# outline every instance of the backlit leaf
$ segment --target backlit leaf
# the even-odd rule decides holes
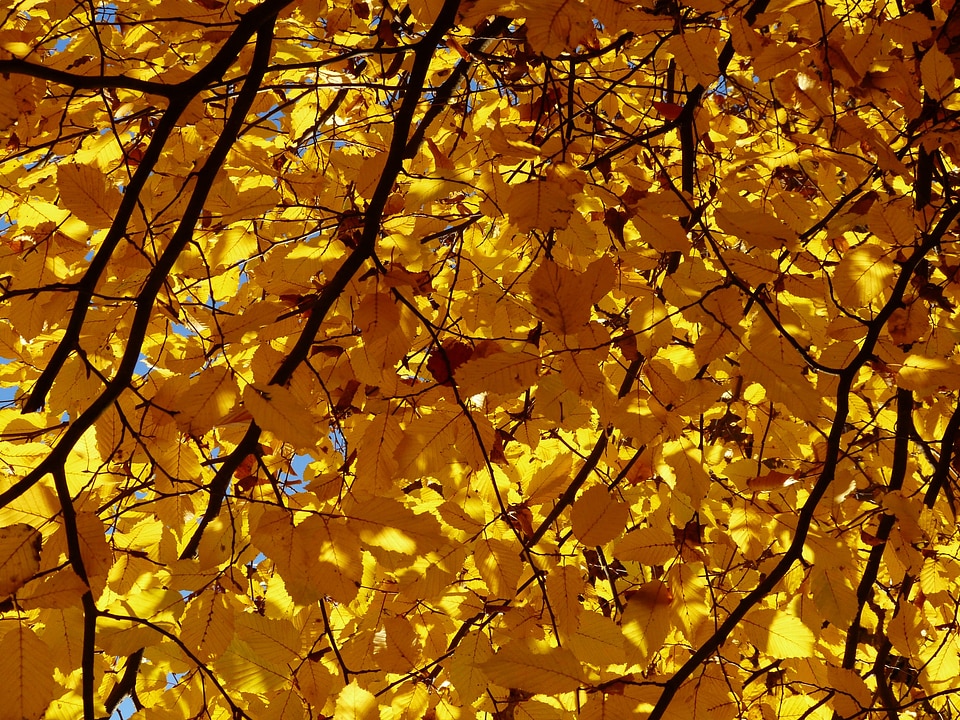
[[[58,166],[57,182],[62,204],[81,220],[94,228],[107,228],[112,223],[120,198],[116,190],[110,186],[100,170],[90,165],[72,164]]]
[[[850,250],[844,254],[836,271],[834,285],[838,301],[844,306],[852,310],[865,307],[872,301],[881,298],[893,271],[892,265],[886,253],[878,245],[866,244]]]
[[[940,100],[947,96],[954,88],[954,67],[949,58],[934,45],[926,51],[920,64],[921,78],[926,92],[935,99]]]
[[[583,492],[574,504],[572,516],[573,532],[580,541],[586,546],[602,545],[618,537],[622,532],[629,516],[629,508],[602,485],[594,485]]]
[[[676,557],[677,551],[673,532],[657,527],[641,528],[627,533],[616,543],[616,556],[625,560],[633,560],[648,565],[661,565]]]
[[[600,718],[798,720],[906,715],[953,718],[960,699],[955,599],[960,595],[956,501],[960,247],[957,236],[959,16],[952,0],[900,3],[620,0],[170,0],[85,3],[19,0],[0,16],[0,657],[10,689],[0,689],[0,718],[126,716],[201,718],[417,720]]]
[[[813,633],[798,617],[779,610],[756,610],[744,619],[744,628],[748,639],[762,652],[771,657],[779,658],[806,657],[813,649],[815,638]]]
[[[336,713],[338,718],[343,718],[347,720],[375,720],[378,716],[378,704],[373,694],[358,685],[355,681],[343,687],[337,697],[336,706]]]
[[[505,688],[515,688],[532,693],[545,694],[554,694],[574,691],[581,683],[581,672],[579,663],[571,651],[563,648],[532,648],[522,642],[514,641],[497,652],[494,657],[482,663],[481,668],[490,681]]]
[[[54,699],[57,688],[53,678],[54,665],[49,648],[32,630],[22,625],[17,625],[5,632],[0,642],[0,674],[4,679],[4,708],[2,712],[8,717],[26,720],[37,720],[42,717],[50,702]]]
[[[7,597],[20,589],[35,575],[39,568],[42,537],[39,531],[29,525],[19,523],[0,528],[0,597]]]
[[[318,422],[313,415],[295,395],[288,389],[277,385],[261,386],[248,385],[243,392],[243,404],[257,422],[260,427],[272,433],[282,440],[289,443],[299,450],[309,451],[315,447],[319,440]]]

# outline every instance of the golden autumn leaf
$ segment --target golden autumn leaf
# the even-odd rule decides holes
[[[242,394],[244,405],[261,427],[294,446],[298,450],[309,451],[317,445],[319,438],[316,421],[313,415],[295,395],[291,390],[277,385],[263,386],[247,385]]]
[[[639,662],[648,662],[663,645],[671,631],[671,605],[674,600],[674,594],[666,584],[659,580],[654,580],[642,584],[631,592],[621,620],[623,635],[629,645],[635,648]]]
[[[284,686],[289,669],[284,665],[278,665],[261,658],[235,635],[228,647],[212,664],[217,673],[240,692],[254,694],[276,691]]]
[[[26,609],[43,608],[63,609],[77,606],[81,597],[87,590],[87,586],[76,574],[71,568],[65,568],[57,572],[34,580],[17,593],[17,602]]]
[[[812,598],[818,610],[824,619],[839,627],[849,626],[856,611],[857,605],[856,589],[852,586],[846,575],[837,569],[827,568],[819,568],[814,571],[811,583]]]
[[[471,360],[465,363],[456,370],[455,377],[458,385],[466,395],[472,395],[484,392],[499,394],[517,393],[535,384],[538,375],[540,360],[538,356],[527,353],[499,352],[489,356]]]
[[[54,677],[54,663],[50,648],[28,627],[17,625],[6,631],[0,639],[0,671],[4,680],[4,715],[25,720],[39,720],[58,690]]]
[[[665,564],[676,556],[677,552],[675,539],[673,533],[660,527],[638,528],[627,533],[616,543],[616,556],[626,560],[633,560],[648,565],[660,565]]]
[[[575,0],[519,0],[518,4],[526,19],[531,31],[528,35],[529,40],[534,48],[548,56],[555,56],[565,51],[572,50],[581,42],[590,27],[590,15],[586,5]]]
[[[875,300],[882,299],[884,290],[893,274],[893,268],[887,253],[877,245],[869,244],[855,247],[843,255],[835,275],[835,291],[839,302],[844,306],[854,310],[865,307]]]
[[[165,718],[528,720],[595,718],[803,720],[923,714],[948,718],[960,702],[956,608],[960,592],[955,476],[960,445],[957,309],[960,303],[958,78],[960,15],[948,0],[853,9],[841,3],[584,0],[219,0],[94,3],[82,11],[55,0],[26,0],[0,17],[0,650],[8,692],[0,692],[0,716],[62,718],[156,715]]]
[[[552,648],[532,647],[522,642],[515,641],[500,649],[493,657],[481,664],[481,668],[490,681],[504,688],[513,688],[537,694],[557,694],[575,690],[581,683],[581,673],[580,664],[571,651],[563,648]]]
[[[504,203],[503,209],[511,216],[521,232],[526,232],[533,229],[546,230],[564,227],[574,210],[574,202],[565,188],[558,183],[548,179],[535,180],[511,187],[510,192]]]
[[[238,399],[237,387],[227,368],[213,368],[196,378],[184,392],[179,406],[179,411],[175,419],[179,425],[192,435],[201,436],[226,417],[234,407]]]
[[[957,372],[958,368],[957,364],[946,359],[919,355],[911,355],[905,361],[896,374],[897,381],[900,386],[923,395],[929,394],[939,387],[956,388],[960,383]]]
[[[692,679],[680,690],[680,705],[690,718],[695,718],[707,716],[719,720],[734,720],[739,714],[738,708],[727,681],[717,669],[708,666],[700,676]]]
[[[577,631],[568,638],[568,645],[582,662],[594,664],[608,661],[614,663],[625,661],[626,657],[624,638],[625,634],[611,619],[597,613],[588,612],[580,614]]]
[[[343,687],[337,697],[336,706],[337,716],[351,720],[374,720],[378,717],[377,702],[373,694],[353,682]]]
[[[533,274],[530,280],[531,297],[540,317],[549,328],[560,334],[575,334],[590,320],[590,307],[593,302],[607,292],[614,280],[613,267],[609,260],[601,259],[594,262],[581,274],[550,261],[542,263]]]
[[[42,539],[41,533],[35,528],[23,523],[0,527],[0,596],[5,598],[16,592],[26,584],[39,570]]]
[[[109,227],[114,218],[120,197],[116,190],[109,185],[102,172],[92,165],[67,164],[58,166],[57,177],[57,185],[63,205],[78,218],[94,228],[104,228]]]
[[[929,95],[935,99],[942,100],[955,88],[955,76],[954,67],[950,59],[935,46],[926,51],[920,64],[921,77],[924,88]]]
[[[812,651],[815,640],[814,634],[799,618],[786,612],[773,609],[769,610],[756,610],[744,619],[744,628],[747,638],[763,653],[775,658],[788,658],[805,657]]]
[[[224,653],[230,645],[234,637],[235,618],[233,610],[228,606],[224,597],[209,593],[203,593],[189,603],[182,619],[180,638],[188,648],[206,661],[214,660]]]
[[[710,85],[716,80],[717,74],[716,45],[718,38],[717,34],[706,28],[697,31],[680,34],[669,39],[664,49],[675,57],[682,72],[690,77],[697,83],[705,87]]]
[[[572,529],[579,541],[588,546],[602,545],[621,536],[629,515],[629,507],[601,485],[595,485],[583,492],[573,505],[572,520]]]

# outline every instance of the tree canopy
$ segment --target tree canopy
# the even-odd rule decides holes
[[[799,720],[955,718],[960,714],[960,536],[957,532],[960,152],[960,5],[950,0],[693,0],[352,0],[12,0],[0,16],[0,578],[0,718],[42,718],[201,718],[401,720],[628,718]]]

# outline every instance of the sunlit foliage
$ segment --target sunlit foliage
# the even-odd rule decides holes
[[[960,6],[951,1],[674,0],[342,0],[11,0],[0,13],[0,718],[95,719],[138,708],[136,717],[400,720],[623,718],[734,720],[958,718],[960,539],[957,532],[960,152]]]

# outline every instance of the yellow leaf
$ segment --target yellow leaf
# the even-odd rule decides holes
[[[39,570],[42,535],[36,528],[26,524],[20,523],[0,528],[0,598],[7,598],[25,585]]]
[[[468,361],[456,369],[454,376],[457,384],[463,394],[469,396],[484,392],[496,394],[516,394],[536,383],[540,365],[540,357],[529,353],[499,352],[489,356]]]
[[[796,66],[802,51],[802,47],[790,44],[771,43],[756,56],[752,68],[754,73],[764,82],[769,82],[785,72]]]
[[[49,648],[34,632],[23,624],[18,624],[5,633],[0,641],[0,675],[3,679],[3,705],[0,713],[3,717],[20,720],[39,720],[52,700],[57,689],[53,679],[54,665]]]
[[[464,702],[471,703],[482,694],[486,693],[489,683],[481,668],[483,663],[493,655],[488,637],[480,633],[470,633],[457,647],[451,660],[445,666],[445,670],[449,675],[453,685]]]
[[[719,36],[716,31],[704,28],[693,32],[685,32],[671,37],[664,45],[664,49],[675,56],[678,65],[683,72],[705,88],[710,86],[717,78],[719,73],[716,46]]]
[[[535,180],[510,187],[510,191],[503,203],[503,209],[510,217],[519,232],[525,233],[535,229],[544,231],[564,227],[575,209],[573,199],[560,184],[551,180]]]
[[[457,437],[457,415],[439,411],[419,417],[405,427],[404,436],[397,448],[397,477],[402,478],[412,478],[432,474],[449,465],[452,452],[456,445]]]
[[[940,642],[928,644],[921,656],[921,683],[930,695],[955,691],[958,676],[960,676],[960,643],[955,633],[950,633]]]
[[[387,159],[387,152],[378,152],[363,160],[356,175],[357,179],[356,190],[364,198],[369,200],[373,195],[383,173]]]
[[[385,494],[391,489],[397,475],[398,463],[396,451],[403,436],[403,431],[396,416],[387,412],[383,412],[375,417],[367,427],[357,447],[356,479],[352,488],[353,492],[359,496]]]
[[[290,596],[301,604],[313,603],[327,594],[339,602],[349,602],[355,598],[362,573],[360,549],[356,534],[350,531],[343,520],[325,520],[313,514],[295,526],[285,511],[269,508],[264,511],[252,535],[254,544],[275,563]],[[310,568],[310,572],[304,572],[304,568]]]
[[[522,642],[514,641],[497,652],[495,656],[481,665],[481,669],[492,682],[505,688],[513,688],[537,694],[556,695],[576,690],[581,685],[581,672],[580,663],[570,650],[563,648],[531,648]]]
[[[234,636],[234,609],[228,606],[225,597],[208,590],[191,600],[182,618],[180,640],[201,659],[208,662],[216,659],[222,655],[230,645]]]
[[[234,380],[228,368],[214,365],[192,381],[189,387],[178,399],[176,420],[178,425],[193,437],[200,437],[230,414],[238,399],[239,394]]]
[[[366,341],[371,341],[389,334],[397,329],[400,319],[400,311],[392,296],[385,293],[374,293],[364,297],[359,306],[354,317],[354,323],[361,331]]]
[[[577,333],[590,319],[591,306],[607,293],[615,281],[613,263],[605,257],[592,262],[585,272],[579,273],[561,266],[550,260],[544,261],[536,270],[530,280],[530,295],[539,315],[549,329],[564,335]]]
[[[256,235],[241,227],[233,226],[218,234],[217,241],[211,250],[209,260],[212,266],[218,269],[223,267],[235,265],[244,261],[257,251]]]
[[[312,705],[322,707],[329,696],[335,680],[319,658],[309,658],[299,666],[296,674],[297,684],[304,698]]]
[[[699,628],[710,616],[710,609],[707,604],[707,582],[705,578],[702,564],[695,562],[675,563],[668,571],[667,578],[669,589],[673,597],[672,609],[679,629],[688,642],[695,643]]]
[[[589,695],[578,714],[578,720],[620,720],[624,718],[631,717],[635,714],[637,703],[636,699],[612,692],[597,692]]]
[[[65,567],[60,570],[30,583],[17,594],[17,602],[23,609],[48,608],[62,609],[69,607],[79,606],[81,598],[88,588],[70,567]]]
[[[715,665],[706,665],[703,669],[703,674],[686,682],[679,691],[677,701],[680,706],[680,713],[686,713],[691,720],[706,718],[713,720],[733,720],[739,716],[738,704],[731,693],[731,682]]]
[[[840,304],[850,310],[868,307],[873,301],[883,301],[890,280],[894,273],[892,263],[887,253],[878,245],[864,244],[850,250],[843,255],[834,275],[834,291]]]
[[[913,245],[917,229],[913,220],[906,210],[898,205],[889,206],[875,201],[867,214],[868,225],[873,234],[890,246],[898,246],[909,247]]]
[[[519,4],[526,16],[526,36],[534,50],[554,58],[565,51],[573,50],[581,41],[591,26],[591,17],[585,6],[575,0],[519,0]]]
[[[288,683],[292,672],[287,666],[274,664],[260,657],[235,635],[228,648],[212,665],[217,674],[231,687],[237,692],[259,694],[278,690]]]
[[[709,490],[711,479],[705,468],[700,449],[692,446],[690,442],[685,440],[677,440],[665,444],[663,455],[665,462],[669,464],[673,471],[675,479],[675,488],[689,499],[690,506],[693,511],[697,511]]]
[[[798,243],[797,233],[773,215],[752,205],[744,199],[725,194],[721,206],[716,213],[717,224],[734,238],[744,240],[758,249],[772,251],[782,248],[793,249]]]
[[[687,231],[683,227],[675,218],[661,216],[651,212],[642,212],[634,216],[630,221],[637,230],[643,243],[660,252],[680,252],[685,254],[690,250],[691,242],[687,235]]]
[[[587,546],[603,545],[620,536],[626,525],[629,515],[629,507],[602,485],[594,485],[582,492],[574,504],[572,514],[572,527],[574,534],[580,542]]]
[[[832,706],[842,716],[851,717],[872,706],[873,694],[864,681],[857,673],[852,670],[832,666],[827,668],[827,676],[831,688],[835,689],[836,693],[831,701]]]
[[[257,656],[270,663],[281,666],[291,663],[298,658],[301,645],[300,634],[288,618],[268,618],[256,613],[241,613],[236,619],[236,634]]]
[[[287,687],[278,694],[270,697],[269,705],[264,713],[258,716],[263,720],[304,720],[308,717],[304,702],[299,692],[294,687]]]
[[[637,653],[636,661],[645,665],[663,645],[670,632],[671,628],[673,593],[661,580],[653,580],[641,585],[632,592],[625,607],[621,622],[624,637]]]
[[[752,612],[742,621],[747,638],[763,653],[772,658],[805,658],[813,652],[815,641],[814,633],[798,618],[783,611],[768,609],[760,609]]]
[[[62,204],[78,218],[93,228],[106,228],[111,225],[120,201],[119,193],[108,182],[101,171],[94,166],[72,163],[58,165],[57,174],[57,182]]]
[[[319,421],[289,389],[276,385],[251,385],[245,387],[243,393],[244,405],[262,429],[271,432],[281,441],[289,443],[298,451],[309,452],[315,449],[320,439]]]
[[[888,625],[887,634],[894,648],[902,657],[917,657],[925,645],[925,639],[930,633],[930,627],[920,610],[910,603],[901,606],[901,612],[891,619]]]
[[[107,540],[104,523],[94,512],[84,510],[77,513],[76,521],[79,538],[79,546],[85,572],[95,593],[105,581],[114,561],[113,551]],[[48,539],[48,547],[44,552],[51,552],[66,559],[68,555],[68,544],[66,528],[62,524]]]
[[[782,403],[803,420],[814,421],[820,416],[820,396],[801,372],[803,365],[795,350],[767,325],[757,321],[750,332],[750,350],[741,357],[741,371],[745,380],[758,383],[764,388],[769,399]]]
[[[336,704],[335,717],[344,720],[377,720],[379,716],[379,704],[373,694],[358,685],[355,679],[341,690],[337,697]]]
[[[601,666],[607,664],[617,664],[626,661],[624,634],[613,620],[595,612],[582,612],[576,632],[569,637],[567,644],[581,662]]]
[[[351,524],[365,544],[393,552],[412,555],[424,551],[428,548],[435,549],[441,544],[440,526],[432,514],[424,513],[417,515],[398,501],[383,496],[352,504],[344,510]]]
[[[899,345],[908,345],[916,342],[929,332],[931,327],[929,310],[924,302],[915,300],[904,307],[895,308],[887,323],[887,329],[894,342]]]
[[[960,368],[957,364],[945,359],[920,355],[910,355],[896,374],[897,383],[900,387],[913,391],[925,396],[930,394],[940,388],[954,389],[960,386]]]
[[[920,572],[920,585],[925,595],[930,596],[946,591],[954,586],[960,573],[960,566],[954,559],[944,556],[933,558],[927,558]]]
[[[811,585],[812,597],[816,607],[824,619],[839,627],[845,628],[849,626],[855,615],[857,607],[857,601],[856,592],[850,580],[842,570],[831,568],[825,568],[815,565]]]
[[[566,565],[557,568],[548,573],[545,582],[547,595],[552,609],[555,623],[561,638],[565,640],[570,636],[577,627],[579,618],[583,609],[580,599],[585,584],[583,574],[578,567]]]
[[[515,592],[523,568],[517,547],[508,541],[491,538],[482,540],[475,546],[474,559],[477,569],[493,595],[498,598],[511,598]]]
[[[624,560],[633,560],[650,566],[663,565],[678,556],[674,534],[659,527],[639,528],[629,532],[616,543],[615,556]]]
[[[927,49],[920,64],[921,78],[924,88],[929,95],[936,100],[942,100],[954,90],[954,68],[950,58],[933,45]]]

